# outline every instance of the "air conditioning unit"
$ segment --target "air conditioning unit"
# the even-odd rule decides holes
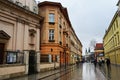
[[[16,0],[15,4],[21,7],[23,7],[22,3],[17,1]]]
[[[23,6],[23,8],[27,9],[25,10],[30,10],[29,6],[25,6],[27,5]]]

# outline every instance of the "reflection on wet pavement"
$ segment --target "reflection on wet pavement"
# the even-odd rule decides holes
[[[112,65],[109,67],[108,67],[105,65],[103,65],[101,69],[100,69],[103,74],[104,74],[107,79],[108,80],[120,80],[120,66]]]
[[[63,76],[59,79],[57,80],[106,80],[106,79],[99,69],[94,67],[95,66],[91,63],[85,63],[81,65],[78,65],[76,68],[76,69],[69,73]]]

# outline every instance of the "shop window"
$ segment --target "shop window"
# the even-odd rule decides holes
[[[8,52],[7,55],[7,63],[9,64],[10,62],[10,64],[18,62],[17,61],[17,52]]]
[[[49,62],[49,55],[47,54],[41,54],[40,58],[40,62]]]

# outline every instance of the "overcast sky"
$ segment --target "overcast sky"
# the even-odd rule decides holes
[[[48,0],[46,1],[60,2],[62,5],[63,6],[67,8],[69,17],[73,28],[74,28],[76,34],[80,40],[83,45],[83,54],[85,53],[85,49],[89,47],[90,41],[94,39],[95,40],[99,43],[102,42],[103,37],[105,33],[105,31],[108,27],[114,15],[117,10],[118,7],[116,5],[118,1],[119,0]],[[35,1],[38,1],[42,2],[47,0],[37,0]]]

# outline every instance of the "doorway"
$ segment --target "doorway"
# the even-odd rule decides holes
[[[4,43],[0,43],[0,64],[3,64],[4,58],[4,48],[5,44]]]
[[[37,72],[36,69],[36,55],[35,57],[36,53],[34,50],[30,50],[29,53],[29,74],[33,74]]]

